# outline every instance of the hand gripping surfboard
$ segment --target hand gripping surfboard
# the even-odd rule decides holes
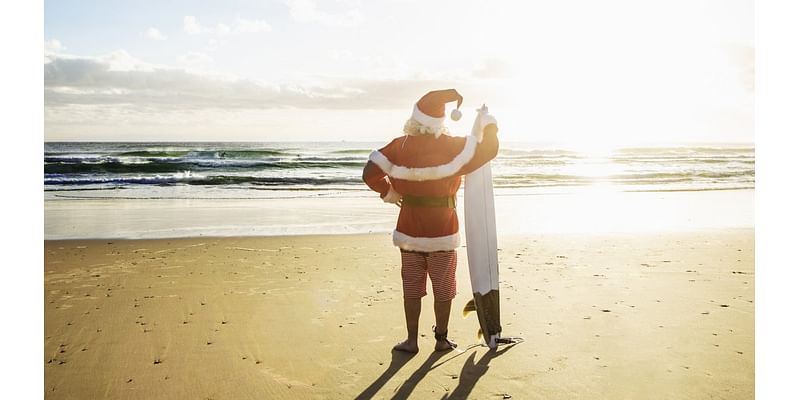
[[[465,317],[471,310],[476,312],[480,326],[479,335],[482,335],[488,347],[496,348],[498,344],[519,342],[520,338],[501,338],[500,306],[498,266],[497,236],[492,178],[492,172],[490,162],[465,176],[464,209],[468,260],[473,297],[466,305],[463,312]],[[484,104],[478,111],[472,130],[472,136],[482,137],[481,126],[481,117],[488,114],[488,109]]]

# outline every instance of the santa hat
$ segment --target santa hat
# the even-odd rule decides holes
[[[411,118],[423,125],[432,128],[440,128],[444,125],[445,117],[445,104],[453,101],[457,101],[457,107],[451,114],[451,118],[456,121],[460,119],[461,115],[459,108],[464,98],[454,89],[447,89],[445,90],[438,90],[429,92],[420,98],[414,106]]]

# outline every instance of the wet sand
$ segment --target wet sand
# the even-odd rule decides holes
[[[525,337],[525,342],[493,351],[478,345],[476,316],[461,317],[460,308],[471,298],[465,248],[459,248],[458,295],[455,300],[449,335],[461,351],[433,353],[434,341],[428,327],[433,326],[432,297],[424,298],[419,355],[411,356],[389,351],[405,335],[398,255],[388,235],[349,235],[117,240],[45,241],[44,290],[45,340],[44,344],[45,398],[191,399],[262,398],[478,398],[482,399],[627,398],[754,398],[754,231],[750,228],[666,233],[505,235],[500,238],[501,310],[505,335]]]

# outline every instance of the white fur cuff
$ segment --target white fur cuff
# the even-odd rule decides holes
[[[488,114],[488,109],[484,104],[481,108],[477,109],[478,113],[474,122],[472,130],[471,135],[476,138],[478,143],[482,143],[484,132],[485,127],[491,124],[497,124],[497,121],[494,116]]]
[[[390,186],[388,193],[381,199],[386,203],[397,204],[402,198],[403,197]]]
[[[482,132],[485,128],[485,127],[491,124],[493,124],[497,125],[497,121],[495,117],[491,115],[487,114],[482,114],[480,120],[480,128]]]

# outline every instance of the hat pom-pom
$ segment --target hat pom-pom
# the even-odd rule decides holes
[[[453,121],[458,121],[462,117],[462,113],[457,109],[453,109],[450,116]]]

